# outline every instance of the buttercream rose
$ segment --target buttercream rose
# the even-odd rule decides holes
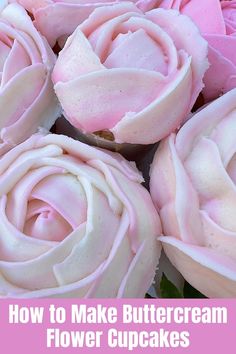
[[[210,67],[204,78],[205,88],[203,91],[204,95],[207,100],[211,100],[232,89],[236,86],[236,57],[235,53],[236,41],[236,0],[227,1],[211,0],[198,1],[200,0],[164,0],[159,2],[159,6],[163,7],[167,9],[174,8],[191,17],[198,26],[209,44],[209,55]]]
[[[175,267],[181,272],[186,280],[208,297],[236,297],[236,221],[235,217],[236,207],[236,89],[234,89],[200,111],[182,127],[175,137],[174,133],[162,142],[156,153],[151,172],[151,194],[160,213],[164,233],[167,237],[161,237],[162,244],[167,255]]]
[[[143,297],[153,280],[160,253],[160,245],[156,237],[161,233],[159,218],[148,192],[141,184],[143,178],[134,166],[118,154],[114,154],[88,146],[63,135],[48,135],[44,136],[36,134],[4,155],[0,164],[0,233],[1,237],[0,266],[0,292],[3,297]]]
[[[172,10],[168,11],[161,9],[152,10],[144,14],[132,3],[124,3],[96,9],[87,20],[82,23],[68,39],[60,54],[53,71],[53,80],[55,84],[55,90],[64,110],[66,118],[77,128],[87,133],[94,133],[98,131],[108,131],[113,134],[115,143],[151,144],[160,140],[178,127],[192,107],[202,87],[202,80],[204,73],[208,66],[207,58],[207,42],[201,37],[197,28],[189,18]]]
[[[7,1],[1,3],[0,16],[0,78],[1,82],[0,95],[0,154],[4,153],[13,146],[23,141],[38,130],[38,126],[50,128],[58,116],[60,111],[59,104],[53,89],[53,85],[51,81],[51,71],[55,61],[55,57],[51,49],[44,39],[40,36],[26,12],[22,7],[17,4],[12,4],[8,5]]]
[[[14,2],[18,2],[33,14],[35,26],[48,40],[51,46],[54,46],[57,40],[62,47],[66,38],[73,33],[77,26],[83,22],[93,11],[95,9],[102,6],[114,4],[126,0],[11,0]],[[144,11],[147,11],[155,7],[158,0],[133,0],[133,2],[137,4],[138,7]]]

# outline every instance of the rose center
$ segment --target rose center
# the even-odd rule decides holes
[[[28,208],[27,215],[24,227],[24,233],[29,236],[32,237],[49,241],[62,241],[68,234],[72,232],[72,228],[70,224],[55,210],[52,207],[41,201],[33,200],[28,203]]]
[[[162,73],[164,75],[166,75],[168,71],[168,61],[166,56],[163,51],[161,46],[148,35],[142,28],[138,30],[133,32],[123,33],[118,34],[116,38],[113,40],[109,50],[109,54],[103,64],[108,68],[130,68],[128,67],[150,70]]]

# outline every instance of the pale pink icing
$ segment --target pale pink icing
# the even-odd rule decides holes
[[[236,297],[236,291],[236,189],[235,185],[236,181],[236,88],[204,108],[193,116],[180,130],[175,137],[174,133],[161,143],[156,153],[151,170],[151,195],[160,214],[164,233],[167,237],[160,238],[167,255],[171,261],[189,282],[207,296],[212,297]]]
[[[1,112],[0,125],[0,154],[3,154],[13,146],[23,141],[33,133],[35,133],[39,127],[50,128],[60,113],[61,109],[53,90],[53,85],[51,81],[51,71],[55,61],[55,57],[51,49],[47,43],[40,35],[35,28],[30,18],[22,7],[17,4],[12,4],[8,5],[7,1],[0,11],[0,77],[1,81],[0,94],[0,108]]]
[[[202,79],[208,66],[207,55],[207,43],[200,35],[197,28],[189,18],[173,10],[167,11],[160,9],[150,11],[144,14],[133,4],[129,2],[96,9],[87,20],[82,23],[68,39],[60,54],[53,71],[53,80],[55,84],[55,90],[69,121],[76,127],[86,132],[94,132],[100,130],[108,129],[113,133],[116,143],[131,143],[150,144],[158,141],[177,128],[189,112],[203,86]],[[183,27],[188,34],[184,34]]]
[[[36,134],[4,155],[1,160],[0,169],[0,235],[1,239],[0,262],[0,293],[2,297],[109,297],[143,297],[151,284],[160,254],[160,244],[157,238],[161,233],[160,221],[149,194],[145,188],[141,186],[142,177],[135,167],[119,155],[94,148],[62,135],[46,135]]]
[[[50,45],[54,46],[57,40],[61,46],[63,46],[66,38],[73,33],[77,26],[83,22],[96,8],[121,2],[127,0],[10,0],[13,2],[17,2],[26,8],[30,12],[33,14],[35,20],[34,22],[36,27],[47,39]],[[158,1],[159,0],[131,0],[143,11],[147,11],[155,7]]]
[[[236,57],[235,53],[236,41],[236,0],[227,1],[211,0],[198,1],[200,0],[163,0],[158,2],[158,6],[168,9],[172,8],[178,10],[182,13],[191,17],[198,26],[205,38],[209,44],[209,58],[210,66],[204,78],[205,87],[203,93],[206,100],[211,100],[232,89],[236,86]]]

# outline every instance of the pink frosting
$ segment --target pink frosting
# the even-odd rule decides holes
[[[112,132],[117,143],[127,143],[150,144],[158,141],[177,128],[191,109],[203,86],[202,79],[208,66],[207,55],[207,43],[201,36],[197,28],[189,18],[171,10],[155,9],[144,14],[133,4],[129,2],[96,9],[75,31],[68,39],[60,54],[53,71],[53,80],[55,84],[55,90],[65,112],[67,119],[77,128],[90,133],[107,129]]]
[[[53,124],[60,112],[59,104],[53,90],[53,85],[51,79],[51,71],[55,61],[55,57],[50,47],[37,31],[34,26],[30,18],[22,7],[17,4],[9,4],[6,1],[1,3],[0,12],[0,77],[1,81],[0,96],[0,109],[1,113],[0,124],[0,155],[6,152],[13,146],[25,140],[40,127],[49,129]]]
[[[236,88],[204,108],[193,116],[180,130],[175,137],[174,133],[161,143],[156,153],[151,171],[151,194],[160,215],[164,233],[166,237],[161,238],[165,252],[174,265],[190,283],[208,297],[236,297],[236,180]]]
[[[198,0],[165,0],[159,1],[158,5],[167,9],[172,8],[179,10],[182,13],[191,17],[204,35],[209,44],[209,55],[210,67],[204,78],[205,88],[203,92],[206,100],[211,100],[232,89],[236,86],[236,56],[235,52],[236,42],[236,1],[234,0],[229,1],[209,0],[200,1]]]
[[[76,27],[84,21],[93,11],[95,9],[102,6],[118,3],[127,0],[12,0],[12,2],[18,2],[34,15],[35,24],[37,28],[47,39],[51,46],[54,46],[58,39],[60,45],[64,46],[65,38],[72,34]],[[155,7],[158,1],[159,0],[130,0],[137,4],[138,7],[143,11],[147,11]]]
[[[0,293],[2,297],[21,297],[25,298],[48,297],[143,297],[153,280],[160,253],[161,246],[157,239],[161,232],[159,217],[147,191],[141,184],[142,177],[135,167],[120,155],[91,147],[62,135],[48,135],[36,134],[4,155],[1,160],[0,169],[0,235],[1,239],[0,260]]]

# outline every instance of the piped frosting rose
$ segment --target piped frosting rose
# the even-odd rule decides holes
[[[55,57],[51,49],[47,43],[40,35],[35,28],[30,18],[22,7],[17,4],[8,4],[6,1],[1,3],[0,16],[0,78],[1,82],[0,93],[0,154],[4,153],[13,146],[23,141],[38,130],[38,126],[50,128],[58,116],[60,111],[59,104],[53,89],[53,85],[51,79],[51,71],[55,61]]]
[[[124,1],[126,0],[11,0],[14,2],[18,2],[23,6],[33,15],[36,28],[46,37],[51,46],[55,46],[57,39],[61,46],[63,46],[66,38],[73,33],[77,26],[87,19],[94,9],[105,5],[109,5]],[[158,0],[132,0],[143,11],[147,11],[155,7]]]
[[[53,71],[53,80],[55,84],[55,90],[64,110],[66,118],[77,128],[87,133],[94,133],[98,131],[108,130],[113,134],[115,142],[120,143],[149,144],[160,140],[178,127],[189,112],[203,86],[202,79],[208,66],[207,55],[207,43],[201,36],[197,28],[189,18],[178,13],[177,11],[158,9],[143,13],[132,3],[124,3],[97,9],[75,31],[68,39],[60,54]]]
[[[158,5],[166,9],[172,8],[178,10],[182,13],[191,17],[204,35],[204,38],[209,42],[209,57],[210,67],[204,78],[205,88],[203,91],[204,95],[207,100],[211,100],[232,89],[236,86],[236,57],[235,53],[236,41],[236,0],[227,1],[211,0],[198,1],[200,0],[164,0],[159,1]]]
[[[42,297],[143,297],[151,284],[153,279],[160,254],[160,244],[157,239],[161,232],[159,218],[148,192],[141,184],[143,178],[133,164],[128,162],[120,154],[114,154],[88,146],[63,135],[46,135],[36,134],[4,155],[0,162],[0,235],[1,239],[0,260],[0,293],[2,297],[21,297],[25,298]]]
[[[236,297],[236,291],[236,155],[236,89],[234,89],[200,111],[187,122],[176,135],[172,135],[161,143],[156,153],[151,172],[151,193],[160,214],[164,235],[161,239],[165,252],[175,267],[181,272],[186,280],[208,297]]]

